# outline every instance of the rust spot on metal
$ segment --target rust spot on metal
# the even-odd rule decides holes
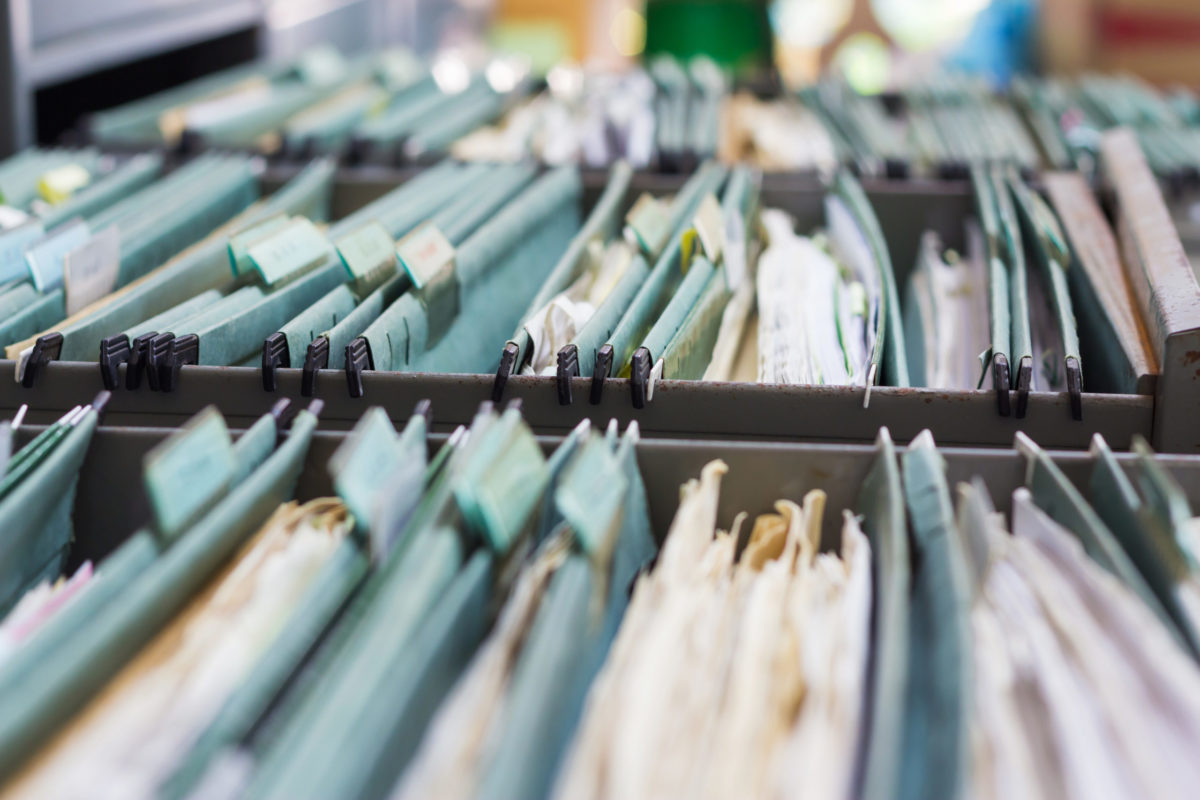
[[[1184,356],[1184,365],[1186,366],[1200,362],[1200,351],[1188,351]]]

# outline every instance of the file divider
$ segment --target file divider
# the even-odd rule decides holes
[[[661,540],[668,530],[679,502],[679,487],[696,476],[707,462],[720,457],[730,468],[723,481],[717,525],[728,530],[737,512],[767,513],[780,498],[798,501],[812,488],[827,492],[829,509],[854,508],[856,495],[878,453],[875,444],[721,442],[714,440],[681,441],[644,438],[636,446],[654,534]],[[111,411],[96,432],[81,471],[74,508],[75,537],[68,572],[88,558],[94,562],[109,553],[149,518],[149,507],[140,478],[144,456],[174,430],[168,427],[131,428],[112,425]],[[938,443],[945,460],[950,487],[979,476],[987,486],[999,512],[1009,514],[1012,490],[1024,485],[1027,460],[1009,441],[1007,449],[957,448]],[[296,487],[295,499],[303,501],[334,494],[327,463],[347,435],[346,431],[316,431]],[[1157,460],[1181,485],[1192,505],[1200,504],[1200,457],[1159,454]],[[1095,456],[1086,452],[1051,451],[1052,460],[1075,486],[1086,492]],[[841,514],[825,514],[823,544],[828,548],[837,543],[841,524]],[[29,423],[18,430],[16,446],[24,445],[44,428]],[[1131,476],[1136,454],[1116,453],[1116,460]],[[548,454],[561,441],[561,437],[538,436],[539,443]],[[438,447],[446,440],[444,433],[430,436],[431,447]],[[328,427],[324,411],[320,428]],[[439,416],[435,401],[434,418]]]
[[[1166,451],[1200,453],[1200,416],[1195,412],[1200,395],[1200,285],[1173,222],[1163,194],[1131,130],[1118,128],[1103,134],[1100,150],[1101,162],[1108,187],[1113,191],[1118,240],[1130,282],[1162,373],[1156,383],[1156,407],[1153,444]]]
[[[1101,433],[1115,450],[1128,449],[1135,433],[1148,438],[1153,426],[1153,397],[1132,395],[1084,395],[1084,422],[1072,421],[1068,395],[1034,393],[1025,419],[997,416],[991,392],[950,392],[884,387],[874,388],[869,408],[862,408],[862,390],[847,387],[813,387],[664,381],[657,387],[654,400],[641,410],[631,407],[628,379],[612,379],[598,406],[581,400],[567,407],[559,404],[553,378],[519,376],[509,379],[504,401],[520,400],[527,420],[538,434],[566,434],[584,417],[603,427],[611,418],[622,424],[637,420],[645,437],[871,442],[880,426],[888,426],[897,442],[906,442],[928,427],[940,444],[1006,447],[1020,430],[1047,448],[1085,449],[1095,431]],[[112,425],[176,427],[207,405],[216,405],[234,427],[247,425],[284,396],[303,402],[301,368],[278,370],[278,392],[264,392],[257,369],[183,366],[174,392],[153,392],[145,388],[114,391],[106,414]],[[339,371],[331,371],[318,380],[314,398],[323,400],[322,428],[349,430],[370,405],[382,405],[394,422],[403,422],[419,399],[430,398],[435,410],[435,429],[444,432],[471,420],[480,403],[492,400],[492,376],[363,372],[364,398],[350,398]],[[103,386],[97,364],[54,362],[45,366],[32,389],[0,379],[0,418],[27,402],[30,423],[47,423],[75,405],[89,401]],[[587,398],[590,378],[576,378],[572,389],[577,398]],[[16,368],[12,362],[0,362],[0,373]]]

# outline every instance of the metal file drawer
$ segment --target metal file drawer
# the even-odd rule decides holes
[[[1033,393],[1025,419],[998,416],[993,392],[875,387],[865,409],[862,388],[661,381],[646,408],[633,409],[628,381],[609,379],[599,405],[588,402],[589,379],[573,381],[573,404],[560,406],[555,377],[513,377],[507,382],[501,399],[521,398],[528,421],[540,433],[563,433],[583,418],[637,420],[646,436],[870,442],[881,425],[889,427],[898,441],[907,441],[927,427],[945,443],[1008,447],[1016,430],[1023,430],[1048,447],[1085,449],[1093,432],[1102,432],[1115,448],[1127,448],[1134,434],[1151,438],[1154,421],[1154,397],[1134,395],[1084,394],[1082,422],[1071,419],[1067,394]],[[279,391],[263,392],[260,370],[252,367],[184,367],[175,393],[116,390],[110,410],[115,424],[176,425],[207,404],[216,404],[226,415],[243,420],[264,412],[278,396],[300,396],[300,369],[279,369]],[[438,424],[448,427],[468,422],[479,404],[493,398],[493,375],[429,375],[381,372],[364,374],[364,398],[349,398],[344,373],[327,369],[319,374],[315,396],[326,401],[325,425],[348,429],[369,404],[383,404],[395,420],[405,418],[417,400],[427,397],[433,400]],[[964,182],[865,181],[865,187],[878,213],[901,284],[914,262],[920,236],[925,229],[937,230],[948,246],[961,246],[963,223],[971,208],[969,188]],[[102,387],[96,365],[52,363],[42,368],[31,390],[0,379],[0,410],[29,403],[46,422],[57,412],[89,399]],[[823,187],[814,176],[777,174],[764,176],[763,204],[785,208],[797,217],[802,229],[823,224]],[[334,217],[344,216],[411,177],[416,171],[364,167],[341,170],[332,201]],[[632,193],[672,194],[686,180],[678,175],[636,174]],[[604,186],[604,171],[585,171],[585,207],[591,204]],[[264,192],[275,190],[294,170],[276,167],[264,175]],[[1154,442],[1160,450],[1175,450],[1175,442]]]

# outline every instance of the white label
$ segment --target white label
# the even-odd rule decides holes
[[[454,247],[436,226],[431,223],[426,222],[415,229],[398,242],[396,246],[397,256],[411,279],[415,288],[419,290],[431,282],[443,272],[452,269],[456,251]]]
[[[730,291],[736,291],[744,281],[747,273],[746,254],[745,224],[740,214],[735,212],[728,215],[725,220],[725,266],[727,283]]]
[[[652,368],[647,385],[646,402],[652,401],[655,388],[658,381],[662,380],[664,369],[664,359],[660,357],[655,363]]]
[[[119,273],[121,253],[119,227],[111,225],[95,235],[85,244],[68,253],[64,260],[64,277],[66,300],[66,312],[69,317],[108,294],[116,288]]]
[[[25,260],[34,286],[40,293],[47,293],[62,286],[64,278],[63,266],[66,255],[86,243],[91,235],[87,223],[77,219],[57,229],[29,247],[25,254]]]
[[[724,223],[722,209],[715,196],[710,193],[705,196],[697,209],[693,223],[695,229],[705,256],[715,265],[719,262],[724,244]]]
[[[13,229],[25,224],[31,219],[29,215],[23,211],[14,207],[5,205],[0,205],[0,229],[5,231]]]

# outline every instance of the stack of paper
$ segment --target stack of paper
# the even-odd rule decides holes
[[[801,507],[785,500],[777,504],[777,513],[758,517],[743,552],[737,553],[743,513],[728,532],[715,529],[720,483],[726,465],[714,461],[687,487],[654,572],[640,578],[614,648],[589,697],[586,715],[555,793],[562,798],[694,796],[715,797],[849,796],[852,791],[866,684],[871,600],[871,552],[855,518],[847,514],[840,553],[818,554],[825,495],[810,491]]]

